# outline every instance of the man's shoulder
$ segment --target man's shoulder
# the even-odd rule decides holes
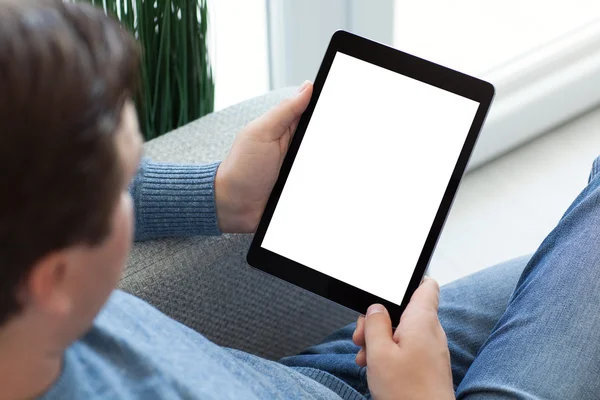
[[[58,381],[43,399],[85,398],[92,400],[110,398],[168,399],[173,398],[246,398],[250,399],[269,398],[339,398],[334,393],[315,381],[279,363],[269,361],[238,351],[229,351],[211,342],[200,334],[168,317],[146,302],[121,291],[114,291],[90,330],[67,350],[62,374]]]
[[[181,340],[190,341],[196,346],[203,344],[209,347],[217,347],[197,332],[166,315],[147,302],[128,293],[116,289],[111,295],[103,308],[96,318],[92,329],[87,335],[83,337],[83,341],[89,341],[91,335],[109,336],[115,340],[121,341],[125,344],[131,342],[131,346],[136,346],[138,351],[151,350],[155,348],[161,349],[163,345],[167,348],[171,345],[170,341],[174,338]]]
[[[187,330],[188,328],[174,320],[157,309],[152,305],[141,299],[123,291],[119,290],[114,290],[94,321],[94,327],[105,327],[108,325],[115,329],[132,325],[140,327],[141,326],[153,325],[158,322],[162,324],[174,324],[179,329]]]
[[[107,307],[117,307],[121,306],[125,304],[129,304],[136,305],[140,307],[145,307],[154,308],[150,304],[139,298],[133,295],[118,289],[115,289],[111,294],[108,299],[103,310]]]
[[[106,302],[104,306],[98,315],[96,322],[105,316],[109,316],[114,313],[121,315],[123,313],[125,317],[131,316],[133,312],[140,311],[145,314],[150,313],[161,313],[153,307],[153,306],[141,299],[121,290],[114,290]]]
[[[122,291],[114,291],[88,331],[68,348],[65,354],[63,371],[59,380],[44,399],[72,398],[177,398],[182,397],[195,398],[199,394],[207,395],[197,380],[192,379],[184,381],[180,377],[184,371],[179,370],[178,363],[185,363],[187,352],[196,353],[196,366],[200,372],[206,361],[197,355],[216,354],[220,349],[198,333],[173,320],[146,302]]]

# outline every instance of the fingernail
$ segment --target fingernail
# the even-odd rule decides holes
[[[310,83],[310,81],[306,80],[298,89],[298,93],[300,93],[304,91],[308,86]]]
[[[371,315],[379,313],[383,313],[385,311],[384,307],[380,304],[374,304],[369,307],[367,311],[366,316],[367,317]]]

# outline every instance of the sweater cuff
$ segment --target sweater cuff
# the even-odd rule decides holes
[[[220,162],[203,165],[190,165],[159,163],[143,161],[131,189],[135,207],[136,230],[135,235],[136,240],[146,240],[164,237],[208,235],[220,235],[217,218],[215,199],[215,178]]]

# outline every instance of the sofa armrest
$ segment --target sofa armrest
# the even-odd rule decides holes
[[[175,319],[200,332],[220,345],[236,348],[273,359],[293,354],[317,342],[333,331],[356,319],[356,313],[248,266],[245,259],[252,235],[223,235],[218,237],[177,238],[135,243],[126,269],[120,284],[120,288],[144,299]],[[224,158],[237,133],[244,125],[290,94],[292,90],[282,90],[251,100],[210,115],[146,144],[146,155],[155,160],[174,162],[208,162]]]

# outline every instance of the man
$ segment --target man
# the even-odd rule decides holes
[[[0,162],[4,192],[0,199],[0,399],[226,398],[239,399],[291,398],[358,399],[367,396],[379,399],[414,398],[431,399],[460,398],[595,398],[599,393],[600,352],[595,349],[600,325],[598,280],[600,273],[595,245],[598,241],[600,186],[595,165],[590,184],[530,260],[520,259],[446,286],[442,291],[438,321],[438,285],[427,279],[416,292],[394,333],[388,313],[379,305],[372,306],[365,317],[300,355],[273,362],[238,351],[220,348],[142,301],[115,290],[135,229],[136,238],[254,231],[298,120],[309,101],[313,87],[306,82],[298,93],[246,127],[237,138],[227,158],[222,163],[178,166],[141,161],[141,140],[131,96],[135,89],[138,60],[136,43],[115,22],[90,7],[53,0],[0,0]]]

